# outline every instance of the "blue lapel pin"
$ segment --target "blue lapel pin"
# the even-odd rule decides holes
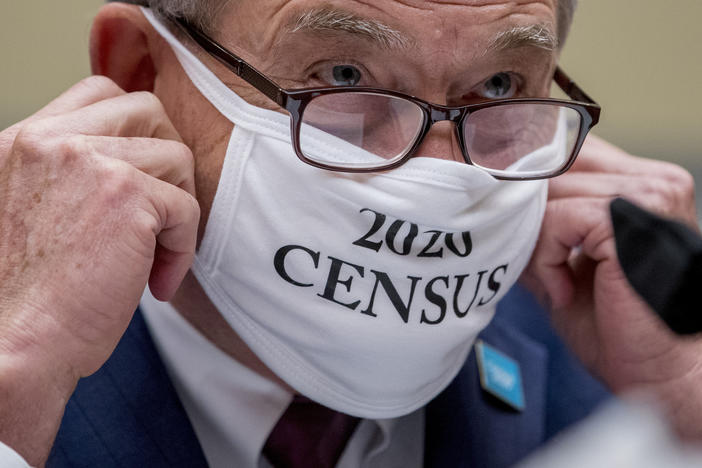
[[[525,401],[520,368],[518,362],[481,340],[477,340],[475,347],[481,385],[484,390],[517,411],[522,411],[525,407]]]

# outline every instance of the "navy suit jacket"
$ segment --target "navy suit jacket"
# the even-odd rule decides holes
[[[481,339],[520,362],[526,404],[523,412],[515,412],[481,390],[476,360],[473,352],[452,384],[426,407],[425,467],[444,467],[498,468],[511,466],[563,428],[585,416],[608,395],[605,389],[585,371],[554,334],[543,312],[528,293],[516,286],[500,304],[495,319],[481,335]],[[141,314],[137,311],[128,329],[113,354],[97,373],[80,381],[68,404],[47,467],[64,467],[173,467],[194,468],[207,466],[197,439],[152,341]],[[232,424],[246,424],[246,421],[232,421]]]

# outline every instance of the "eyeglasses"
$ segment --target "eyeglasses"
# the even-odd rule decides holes
[[[600,107],[558,67],[552,79],[573,101],[548,98],[511,98],[461,106],[446,106],[431,103],[410,95],[380,88],[349,86],[310,88],[296,90],[284,89],[196,27],[179,18],[178,23],[192,39],[210,55],[288,112],[291,117],[292,146],[299,159],[308,164],[325,170],[348,172],[376,172],[399,167],[414,155],[434,123],[448,121],[455,123],[456,137],[466,163],[480,167],[498,179],[527,180],[554,177],[568,170],[573,163],[588,132],[599,121]]]

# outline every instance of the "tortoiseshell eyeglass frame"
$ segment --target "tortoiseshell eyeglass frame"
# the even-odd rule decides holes
[[[517,98],[499,99],[461,106],[447,106],[431,103],[414,96],[386,89],[370,87],[347,86],[295,89],[287,89],[283,88],[195,26],[182,19],[176,19],[175,23],[207,53],[289,113],[291,117],[291,131],[293,148],[299,159],[308,164],[325,170],[356,173],[385,171],[400,166],[413,156],[434,123],[445,121],[450,121],[456,123],[456,133],[466,164],[473,164],[466,149],[462,122],[473,112],[490,107],[519,104],[541,104],[565,107],[575,110],[580,116],[580,126],[576,142],[566,164],[550,173],[534,175],[494,175],[497,179],[512,180],[526,180],[543,179],[557,176],[567,171],[573,164],[588,132],[599,120],[601,107],[592,99],[557,66],[553,79],[572,101],[550,98]],[[423,111],[423,125],[415,140],[400,158],[376,167],[341,167],[325,164],[306,157],[300,148],[300,132],[303,112],[311,100],[323,95],[348,92],[384,95],[411,101]]]

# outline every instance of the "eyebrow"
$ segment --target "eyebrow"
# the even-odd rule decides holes
[[[532,47],[552,52],[558,49],[559,43],[557,36],[547,24],[534,24],[526,26],[517,26],[501,32],[495,35],[487,47],[485,53],[498,52],[525,47]]]
[[[289,25],[290,32],[297,32],[303,31],[312,32],[343,32],[365,37],[385,48],[405,48],[411,43],[410,39],[397,30],[377,20],[365,18],[344,10],[328,7],[323,7],[305,12],[293,19]]]
[[[288,25],[289,32],[343,32],[358,35],[377,43],[385,48],[404,48],[409,46],[413,41],[399,31],[377,20],[366,18],[345,10],[326,6],[302,13],[293,19]],[[559,39],[548,24],[534,24],[525,26],[516,26],[496,34],[488,44],[485,50],[484,54],[499,52],[526,47],[536,48],[551,52],[559,48]]]

